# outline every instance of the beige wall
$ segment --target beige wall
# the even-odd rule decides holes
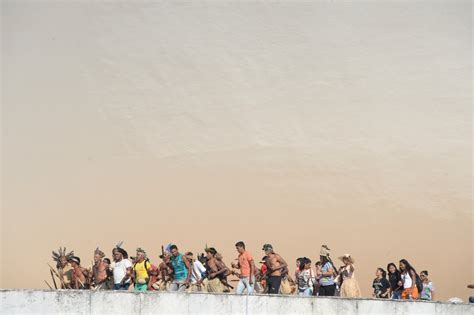
[[[97,244],[109,251],[116,242],[124,239],[126,248],[145,247],[156,262],[161,243],[175,242],[184,250],[201,251],[206,243],[222,250],[228,262],[235,256],[233,244],[242,238],[256,257],[261,258],[261,244],[269,242],[292,263],[299,256],[315,257],[322,242],[331,245],[335,257],[348,252],[355,256],[358,277],[366,297],[370,295],[374,269],[405,257],[419,270],[429,269],[441,298],[469,295],[466,285],[473,280],[471,56],[471,2],[289,2],[145,2],[129,3],[33,1],[2,1],[2,163],[2,287],[43,287],[51,250],[63,245],[75,250],[88,265]]]

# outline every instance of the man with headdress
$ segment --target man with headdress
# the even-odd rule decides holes
[[[132,265],[128,258],[128,253],[124,249],[117,245],[112,251],[114,262],[112,265],[114,285],[114,290],[128,290],[132,273]]]
[[[223,269],[219,270],[215,256],[217,253],[216,249],[212,247],[208,249],[206,245],[205,251],[207,255],[207,260],[205,265],[206,269],[207,277],[208,281],[207,282],[207,292],[222,293],[224,288],[219,277],[219,275],[225,272],[227,270]]]
[[[285,260],[281,256],[274,252],[273,248],[271,244],[264,244],[262,250],[264,251],[267,258],[266,260],[267,272],[268,277],[267,282],[268,294],[279,294],[282,278],[282,273],[284,269],[288,266]]]
[[[89,271],[85,268],[83,268],[80,264],[80,258],[76,256],[72,256],[71,258],[70,256],[69,263],[70,263],[73,270],[72,278],[71,283],[71,288],[74,289],[88,289],[90,288],[89,279]]]
[[[148,259],[145,250],[141,248],[137,248],[135,261],[133,266],[134,276],[134,287],[135,291],[147,291],[148,287],[148,282],[150,277],[149,272],[151,269],[151,264]]]
[[[92,287],[96,290],[103,290],[107,289],[106,283],[107,279],[107,268],[106,264],[103,260],[105,256],[104,252],[102,251],[97,247],[95,251],[94,252],[94,264],[92,267]]]
[[[173,270],[171,262],[171,254],[170,252],[166,250],[159,256],[162,260],[158,267],[158,273],[159,271],[158,280],[159,278],[158,285],[159,285],[158,289],[161,291],[165,291],[169,288],[169,284],[173,281]]]
[[[224,271],[218,275],[219,278],[222,284],[224,289],[223,292],[228,293],[233,288],[229,283],[227,279],[230,274],[231,276],[231,269],[227,267],[227,266],[223,260],[223,258],[222,254],[218,252],[218,253],[215,254],[216,263],[219,270],[220,271]]]
[[[66,253],[66,248],[59,247],[58,252],[52,251],[52,257],[56,264],[57,274],[59,275],[60,285],[60,289],[66,289],[71,288],[71,285],[73,270],[68,260],[75,255],[73,251]]]

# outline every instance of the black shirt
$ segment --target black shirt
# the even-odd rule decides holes
[[[382,296],[382,294],[386,293],[389,288],[390,288],[390,284],[388,280],[385,278],[380,278],[382,279],[376,278],[375,278],[373,282],[373,286],[376,299],[377,298],[386,298],[388,297],[388,293],[386,296]]]
[[[390,286],[392,291],[401,291],[403,288],[403,286],[399,286],[397,282],[401,281],[401,276],[399,272],[396,272],[392,274],[389,274],[389,278]]]

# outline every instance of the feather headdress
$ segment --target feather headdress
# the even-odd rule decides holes
[[[68,254],[66,251],[66,247],[60,247],[58,251],[57,252],[53,251],[52,252],[52,257],[55,262],[58,269],[61,268],[61,258],[64,257],[65,257],[68,262],[74,255],[74,251],[70,251]]]

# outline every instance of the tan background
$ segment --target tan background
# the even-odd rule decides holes
[[[97,244],[108,251],[121,239],[130,251],[142,245],[156,262],[160,245],[173,241],[184,250],[201,251],[207,242],[222,251],[229,263],[235,255],[233,243],[243,239],[256,258],[262,257],[261,244],[269,242],[291,263],[299,256],[317,257],[321,243],[328,243],[336,256],[349,252],[357,259],[357,275],[365,296],[370,296],[374,269],[405,257],[419,270],[429,269],[440,298],[468,297],[467,284],[473,282],[471,55],[471,2],[307,2],[168,2],[111,2],[2,1],[2,287],[44,288],[50,252],[62,245],[72,248],[88,265]]]

